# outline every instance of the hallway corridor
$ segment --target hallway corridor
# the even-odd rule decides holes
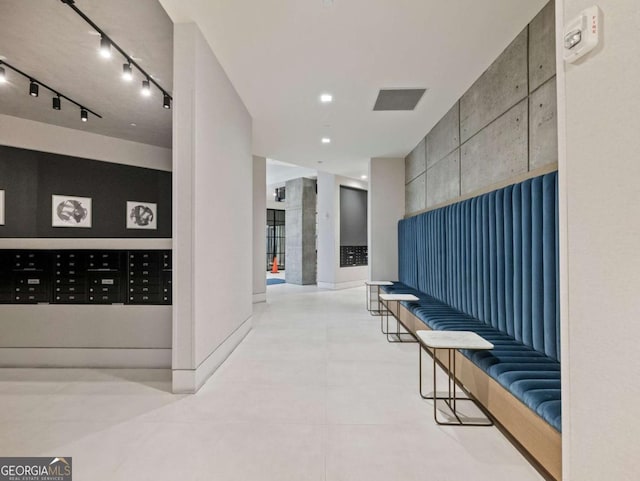
[[[380,332],[378,319],[367,315],[364,288],[328,292],[286,284],[269,287],[269,303],[254,305],[254,329],[196,396],[170,395],[170,372],[161,370],[0,370],[0,452],[4,456],[73,456],[75,481],[123,480],[310,481],[461,481],[526,481],[543,479],[496,428],[440,427],[434,425],[430,401],[422,401],[417,392],[417,348],[415,344],[388,344]],[[424,378],[429,386],[431,372],[428,368]]]

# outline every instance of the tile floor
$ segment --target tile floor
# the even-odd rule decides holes
[[[305,481],[409,481],[416,480],[451,481],[523,481],[543,479],[495,428],[437,427],[432,420],[432,405],[417,395],[417,345],[388,344],[380,333],[378,319],[369,316],[364,307],[364,288],[332,292],[281,284],[269,287],[269,304],[256,305],[254,329],[196,396],[170,395],[170,372],[161,370],[0,370],[0,456],[73,456],[74,481],[128,480]],[[428,369],[424,381],[431,382]]]

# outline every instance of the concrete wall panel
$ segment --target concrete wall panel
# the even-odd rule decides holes
[[[528,101],[524,100],[518,104],[462,146],[461,153],[461,195],[467,194],[528,171],[528,156],[527,147]]]
[[[533,20],[530,24],[529,31],[529,90],[532,92],[556,74],[555,35],[555,15],[554,2],[550,1]]]
[[[459,100],[426,135],[425,150],[426,157],[424,183],[415,159],[418,147],[407,158],[407,169],[405,192],[406,215],[447,202],[455,201],[460,196],[486,189],[497,183],[508,181],[528,171],[554,165],[558,158],[558,147],[555,66],[555,1],[551,0]]]
[[[456,198],[460,196],[460,149],[457,149],[438,162],[427,170],[426,177],[426,207],[428,208],[433,206]]]
[[[462,143],[467,140],[512,106],[526,97],[528,80],[527,69],[527,46],[528,30],[526,27],[489,68],[460,99],[460,118]]]
[[[405,186],[405,208],[407,213],[411,213],[416,212],[425,208],[426,186],[426,174],[424,173]]]
[[[286,231],[286,281],[293,284],[304,285],[316,283],[316,256],[315,243],[316,221],[315,217],[316,209],[316,193],[315,180],[303,178],[286,181],[286,194],[287,198],[285,215]]]
[[[460,146],[460,134],[459,102],[457,102],[434,127],[427,136],[426,147],[427,157],[426,164],[428,168],[448,155],[454,150]]]
[[[530,130],[529,147],[529,168],[532,170],[558,161],[557,105],[556,86],[556,79],[553,78],[537,90],[530,96],[529,117]]]
[[[405,183],[408,183],[426,171],[426,156],[425,139],[423,138],[410,154],[405,159]]]

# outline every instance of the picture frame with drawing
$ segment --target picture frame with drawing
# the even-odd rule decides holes
[[[52,227],[79,228],[92,228],[92,199],[87,197],[82,197],[59,195],[52,195]]]

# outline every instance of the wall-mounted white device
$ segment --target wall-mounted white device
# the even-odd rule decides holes
[[[602,13],[598,6],[593,6],[584,10],[575,18],[566,24],[564,31],[564,53],[563,57],[566,62],[573,63],[597,47],[601,39],[601,19]]]

